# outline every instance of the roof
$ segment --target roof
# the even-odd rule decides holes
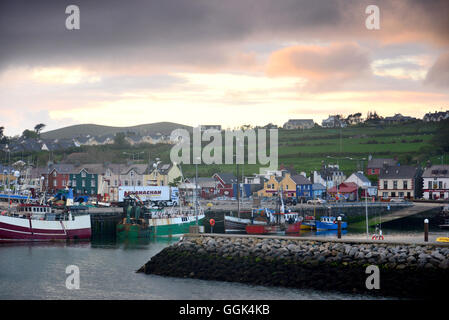
[[[314,120],[312,119],[289,119],[287,123],[296,124],[310,123],[314,124]]]
[[[106,167],[102,164],[86,164],[84,165],[78,166],[76,169],[77,172],[81,172],[84,168],[89,174],[98,174],[100,175],[105,173],[106,171]]]
[[[342,182],[338,187],[338,192],[341,193],[348,193],[355,192],[358,188],[358,187],[355,183],[349,182],[348,183]],[[337,187],[335,186],[328,190],[329,193],[337,193]]]
[[[121,172],[120,174],[122,175],[127,174],[132,170],[134,170],[137,174],[142,175],[147,171],[148,165],[146,164],[131,164],[133,165],[125,166],[124,168]]]
[[[214,178],[204,177],[198,177],[198,185],[203,188],[212,188],[216,187],[216,181]],[[195,182],[195,178],[194,178],[190,180],[193,184],[197,184]]]
[[[294,175],[290,178],[298,185],[308,185],[313,183],[307,178],[302,175]]]
[[[71,164],[53,164],[48,167],[48,172],[55,170],[59,173],[64,174],[75,173],[76,171],[75,166]]]
[[[375,158],[377,159],[372,159],[368,161],[367,169],[368,168],[381,168],[385,165],[390,166],[395,166],[397,163],[397,161],[393,159],[389,158]]]
[[[230,184],[237,183],[237,179],[235,175],[232,173],[215,173],[214,176],[216,175],[217,176],[226,184]]]
[[[313,183],[312,186],[312,190],[325,190],[326,188],[325,186],[320,183]]]
[[[449,178],[449,165],[432,165],[431,167],[426,169],[423,174],[423,178]]]
[[[354,172],[347,180],[353,175],[355,175],[361,182],[371,184],[371,182],[363,173],[359,172]]]
[[[379,179],[396,179],[413,178],[417,175],[418,171],[418,168],[413,166],[407,166],[403,165],[405,166],[389,166],[381,169],[379,176]]]

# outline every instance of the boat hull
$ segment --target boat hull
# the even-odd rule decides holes
[[[174,237],[189,233],[190,226],[196,225],[197,221],[196,216],[191,216],[187,217],[161,218],[156,218],[148,219],[148,224],[144,229],[141,225],[129,224],[119,224],[117,227],[117,236],[120,238],[142,238],[165,237]],[[198,224],[202,225],[205,215],[198,215]]]
[[[246,233],[249,234],[256,234],[260,235],[261,234],[275,234],[280,235],[285,234],[285,230],[283,230],[280,226],[276,225],[258,225],[250,224],[245,227]]]
[[[297,223],[287,224],[287,227],[285,231],[286,234],[296,234],[300,232],[302,224],[301,222],[295,222]]]
[[[74,220],[64,221],[58,221],[36,220],[1,215],[0,218],[0,242],[7,242],[40,241],[49,241],[84,240],[90,240],[91,236],[91,224],[90,215],[76,216]]]
[[[318,221],[316,221],[316,230],[338,230],[338,223],[333,223]],[[345,222],[341,222],[341,229],[346,229],[347,227],[347,223]]]
[[[251,224],[251,219],[247,219],[229,216],[225,216],[224,220],[225,232],[229,233],[230,232],[245,232],[247,224],[248,225],[250,225],[263,226],[267,224],[265,221],[260,221],[254,220]]]

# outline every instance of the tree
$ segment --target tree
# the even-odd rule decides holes
[[[26,129],[26,130],[23,131],[22,136],[25,139],[33,139],[38,138],[38,134],[34,131]]]
[[[182,177],[180,176],[176,178],[171,182],[170,181],[169,186],[173,187],[177,187],[181,182]]]
[[[42,130],[46,125],[42,123],[38,124],[34,127],[35,134],[36,133],[38,136]]]
[[[0,144],[5,144],[9,141],[8,140],[6,136],[4,136],[4,128],[2,125],[0,128]]]
[[[119,132],[115,134],[114,141],[114,145],[118,147],[122,147],[128,145],[128,143],[125,138],[126,137],[125,133],[121,132]]]
[[[449,152],[449,119],[448,119],[440,121],[436,133],[433,138],[433,142],[437,148],[439,148],[443,153],[445,152]]]

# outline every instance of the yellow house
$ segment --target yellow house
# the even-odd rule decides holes
[[[149,166],[143,177],[145,187],[146,186],[164,186],[168,185],[173,182],[176,178],[181,177],[181,172],[178,166],[171,163],[169,164],[165,164],[159,163],[157,166],[153,165]]]
[[[282,188],[283,192],[283,195],[289,197],[295,197],[296,195],[296,187],[297,183],[293,180],[290,173],[285,173],[284,177],[282,179],[279,184],[279,188]]]
[[[264,182],[264,188],[258,191],[257,193],[259,197],[271,197],[277,195],[279,190],[280,182],[281,180],[282,182],[283,177],[274,175],[271,175],[268,181]]]

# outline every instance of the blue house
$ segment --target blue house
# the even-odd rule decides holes
[[[290,178],[295,182],[296,186],[296,196],[299,197],[304,197],[308,198],[312,197],[312,182],[308,179],[302,175],[294,175]]]
[[[314,183],[312,186],[312,195],[313,199],[320,198],[320,199],[324,199],[326,194],[326,187],[320,183]]]

